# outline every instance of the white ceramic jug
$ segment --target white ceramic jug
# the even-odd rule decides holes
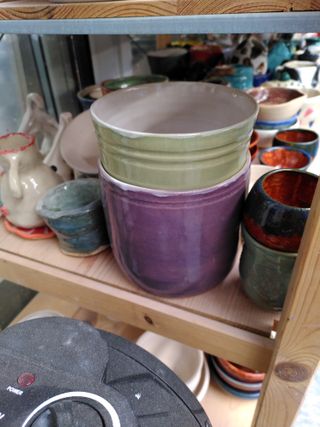
[[[2,204],[1,210],[10,222],[16,226],[27,228],[39,227],[45,224],[42,218],[35,212],[35,207],[39,199],[48,189],[57,185],[62,181],[61,177],[54,172],[51,168],[43,163],[43,158],[36,145],[34,137],[23,133],[12,133],[0,137],[0,162],[5,172],[1,180],[1,187],[0,191]]]
[[[295,79],[301,81],[305,88],[311,88],[313,84],[314,78],[316,77],[317,69],[317,64],[310,61],[301,61],[296,60],[290,61],[285,63],[284,66],[288,71],[291,76]]]

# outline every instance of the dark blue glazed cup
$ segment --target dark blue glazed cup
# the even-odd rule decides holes
[[[246,200],[243,212],[243,222],[250,235],[256,240],[263,245],[276,250],[287,252],[297,252],[300,244],[307,218],[309,214],[313,197],[318,180],[317,176],[307,172],[287,169],[278,169],[267,173],[258,179],[250,191]]]
[[[283,130],[277,133],[274,137],[273,142],[273,146],[280,146],[296,148],[301,149],[309,153],[313,159],[315,157],[318,151],[319,143],[319,136],[315,131],[307,129],[296,129],[291,129]]]
[[[277,251],[262,245],[252,238],[245,228],[246,227],[242,227],[244,242],[243,250],[241,255],[239,268],[242,286],[242,288],[248,297],[258,306],[265,309],[278,311],[282,310],[295,261],[298,253],[292,253]]]
[[[100,195],[99,179],[89,178],[87,179],[79,179],[65,182],[49,190],[39,201],[36,208],[38,214],[43,218],[46,223],[57,235],[61,251],[67,255],[82,256],[87,256],[96,254],[102,251],[109,245],[109,241],[105,223],[105,220]]]
[[[272,146],[264,149],[260,151],[259,158],[259,162],[264,165],[276,167],[281,168],[287,168],[299,170],[306,170],[309,166],[312,161],[312,157],[308,152],[303,150],[299,148],[288,147],[282,146]]]

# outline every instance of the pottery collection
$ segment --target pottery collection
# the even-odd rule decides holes
[[[105,220],[101,203],[99,183],[97,179],[91,178],[86,179],[79,179],[66,182],[48,191],[39,201],[36,208],[38,214],[43,218],[46,223],[56,234],[58,238],[60,247],[63,252],[69,255],[80,256],[85,256],[97,254],[106,248],[109,244],[107,232],[105,226]]]
[[[54,187],[62,181],[62,178],[48,166],[43,163],[43,158],[38,149],[34,137],[23,133],[12,133],[0,137],[0,162],[5,172],[1,180],[1,189],[0,189],[2,205],[1,211],[9,222],[18,227],[29,228],[38,227],[44,225],[43,219],[36,213],[35,208],[38,201],[47,190]]]

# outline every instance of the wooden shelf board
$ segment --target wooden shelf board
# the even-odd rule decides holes
[[[149,329],[218,355],[225,356],[227,350],[229,360],[261,370],[267,370],[273,347],[273,341],[268,338],[274,319],[278,318],[280,314],[261,310],[249,301],[241,291],[236,262],[233,270],[225,281],[214,289],[196,297],[168,299],[156,297],[143,291],[126,278],[120,270],[110,250],[95,256],[86,258],[70,257],[60,252],[56,239],[37,241],[27,241],[10,234],[0,227],[0,267],[2,276],[27,287],[72,301],[80,306],[99,313],[111,315],[143,329]]]
[[[79,19],[102,18],[144,17],[161,16],[181,16],[236,13],[271,12],[312,11],[320,9],[320,0],[249,0],[246,2],[239,0],[222,0],[218,1],[206,0],[116,0],[96,2],[61,3],[46,1],[32,0],[28,1],[22,0],[7,2],[0,2],[0,20],[33,19]]]

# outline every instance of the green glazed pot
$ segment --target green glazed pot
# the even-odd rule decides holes
[[[297,253],[282,252],[268,248],[260,244],[250,236],[243,226],[242,231],[244,239],[244,244],[240,262],[240,276],[242,280],[242,288],[249,298],[260,307],[269,310],[282,310],[292,272],[297,255]]]
[[[257,111],[257,105],[251,97],[238,90],[208,83],[190,82],[173,82],[143,85],[115,92],[96,101],[90,109],[98,139],[102,165],[110,175],[121,181],[146,188],[180,191],[207,188],[226,180],[240,171],[246,161],[250,138]]]

